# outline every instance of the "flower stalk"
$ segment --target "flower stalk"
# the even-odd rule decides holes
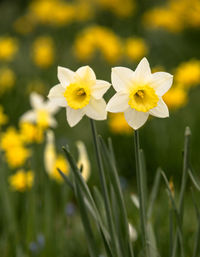
[[[143,176],[141,159],[140,156],[140,150],[139,135],[139,131],[137,130],[135,130],[135,138],[134,142],[135,150],[136,170],[136,174],[138,191],[140,207],[140,218],[141,228],[142,240],[144,252],[144,256],[149,257],[148,241],[147,232],[146,212],[145,201],[145,192],[143,180],[145,178],[141,177]]]

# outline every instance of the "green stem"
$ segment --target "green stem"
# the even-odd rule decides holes
[[[118,245],[116,241],[115,232],[112,214],[110,204],[105,176],[104,171],[102,159],[100,151],[99,141],[98,140],[96,128],[94,121],[91,118],[90,121],[93,137],[94,144],[96,155],[98,168],[101,186],[103,194],[105,207],[106,214],[109,228],[111,238],[114,248],[115,254],[116,256],[120,256],[119,254]]]
[[[136,172],[137,182],[138,192],[140,207],[140,217],[141,229],[143,246],[145,254],[144,253],[145,257],[149,257],[148,243],[147,232],[146,227],[147,229],[146,218],[146,214],[144,188],[142,174],[143,174],[142,169],[142,167],[140,155],[139,135],[139,130],[135,130],[135,138],[134,142],[135,150],[136,168]]]

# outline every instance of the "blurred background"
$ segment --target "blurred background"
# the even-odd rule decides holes
[[[200,35],[200,0],[80,0],[34,0],[30,1],[20,0],[0,0],[0,7],[0,172],[1,176],[0,183],[0,248],[2,257],[53,256],[61,257],[88,256],[86,242],[75,199],[69,188],[63,183],[55,169],[59,166],[67,175],[70,168],[62,153],[62,146],[68,144],[77,161],[81,159],[86,163],[85,178],[91,187],[98,183],[93,145],[88,119],[84,117],[76,127],[70,128],[66,120],[65,108],[60,109],[55,115],[58,125],[51,132],[43,118],[32,123],[19,121],[22,115],[33,108],[29,97],[34,91],[46,102],[49,89],[58,83],[57,74],[57,65],[75,70],[84,65],[90,65],[94,70],[98,79],[110,81],[111,68],[115,66],[125,66],[134,70],[140,60],[146,56],[150,63],[153,72],[166,71],[174,75],[173,86],[164,98],[170,110],[170,118],[166,119],[151,118],[140,131],[141,145],[145,153],[149,189],[151,189],[157,167],[162,167],[169,179],[173,181],[175,193],[180,184],[182,169],[182,155],[185,126],[189,125],[192,131],[191,151],[192,150],[191,160],[193,168],[198,172],[200,164],[199,152],[200,138],[199,133],[200,113],[200,53],[199,49]],[[138,211],[131,199],[131,194],[137,194],[133,142],[133,131],[125,122],[123,114],[109,114],[106,121],[96,122],[99,133],[105,138],[112,137],[121,183],[126,199],[129,218],[136,231],[134,239],[135,249],[140,249],[141,243],[139,235]],[[163,257],[168,256],[168,240],[165,236],[168,232],[168,199],[162,186],[155,208],[154,222],[159,243],[160,252]],[[185,224],[186,247],[188,256],[190,256],[195,225],[187,218]],[[193,210],[188,196],[186,203],[187,215],[193,215]],[[115,92],[111,88],[104,97],[107,101]]]

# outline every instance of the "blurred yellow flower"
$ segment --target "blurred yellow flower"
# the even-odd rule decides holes
[[[56,0],[37,0],[30,3],[29,11],[35,19],[37,21],[44,24],[54,25],[59,26],[67,24],[75,19],[77,15],[77,12],[76,5],[71,3],[67,3],[66,1]]]
[[[159,28],[163,28],[172,32],[178,32],[182,30],[182,22],[180,18],[175,14],[177,13],[172,10],[171,10],[168,8],[155,8],[151,10],[150,10],[145,13],[143,18],[144,24],[147,27]]]
[[[35,64],[36,65],[41,68],[47,68],[52,65],[52,64],[54,60],[54,43],[51,37],[47,36],[43,36],[38,38],[34,41],[33,46],[32,57]]]
[[[42,128],[36,125],[29,122],[20,122],[20,132],[23,142],[28,143],[32,143],[36,142],[37,143],[41,143],[43,140],[44,134],[43,136],[44,132]]]
[[[116,114],[109,113],[109,120],[108,122],[110,130],[114,133],[119,134],[127,134],[132,133],[132,128],[128,125],[127,121],[126,121],[123,113],[114,113]]]
[[[18,49],[18,43],[16,39],[11,37],[6,36],[2,36],[1,38],[0,36],[0,60],[9,61],[13,59]]]
[[[35,25],[36,25],[36,21],[34,20],[32,15],[28,14],[25,15],[20,17],[14,22],[13,26],[16,32],[20,33],[20,34],[24,35],[28,34],[32,32]]]
[[[0,129],[1,127],[1,126],[7,123],[8,119],[7,115],[5,114],[4,113],[3,107],[1,105],[0,108]]]
[[[5,132],[1,134],[0,143],[0,147],[5,151],[6,151],[15,147],[18,147],[23,145],[22,137],[21,136],[14,127],[9,127]]]
[[[46,95],[47,86],[42,80],[38,79],[34,79],[32,80],[28,83],[26,89],[27,87],[27,93],[29,94],[33,92],[35,92],[39,94]]]
[[[90,163],[87,152],[86,148],[83,142],[82,141],[78,141],[77,143],[76,141],[76,145],[78,149],[79,156],[77,164],[78,168],[80,169],[82,165],[82,173],[81,173],[85,181],[89,181],[88,180],[90,176]]]
[[[34,179],[34,174],[31,170],[27,171],[27,172],[21,169],[22,170],[18,170],[15,174],[10,176],[9,178],[9,182],[11,189],[16,191],[23,192],[30,189],[33,185]]]
[[[5,67],[1,67],[3,68],[0,68],[0,95],[4,93],[6,91],[13,87],[16,79],[15,73],[9,68]]]
[[[186,91],[180,87],[176,86],[175,86],[169,90],[163,97],[163,99],[169,108],[170,109],[177,109],[182,107],[186,104],[188,100],[188,96]]]
[[[131,60],[136,61],[140,60],[143,57],[147,55],[148,51],[148,47],[146,43],[143,38],[137,38],[131,37],[127,39],[125,43],[125,53]]]
[[[55,161],[52,171],[50,175],[50,176],[58,182],[63,182],[63,179],[59,173],[58,170],[59,169],[66,175],[70,174],[69,173],[69,167],[68,163],[66,159],[63,155],[60,155],[58,154]]]
[[[26,148],[22,145],[18,145],[8,149],[6,149],[5,153],[5,157],[8,164],[11,168],[15,168],[20,167],[24,164],[30,155],[30,150]]]
[[[74,51],[77,58],[83,61],[85,61],[91,59],[95,54],[95,53],[99,51],[107,61],[113,63],[117,61],[121,58],[122,52],[122,45],[121,41],[117,35],[111,30],[107,28],[99,26],[93,26],[87,28],[80,32],[80,33],[77,37],[74,44]]]
[[[198,60],[189,60],[189,61],[181,63],[176,69],[174,74],[175,80],[177,83],[181,85],[185,88],[189,88],[192,86],[194,86],[200,83],[200,61]]]
[[[111,11],[117,15],[121,17],[127,17],[133,15],[135,8],[135,1],[131,0],[97,0],[98,4],[105,9],[107,9]]]

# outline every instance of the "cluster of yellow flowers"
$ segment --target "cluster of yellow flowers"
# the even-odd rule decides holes
[[[34,62],[38,67],[43,68],[47,68],[52,65],[52,64],[54,60],[54,43],[51,37],[45,36],[43,36],[38,38],[34,41],[33,46],[32,57]]]
[[[175,69],[174,74],[174,85],[172,89],[171,89],[165,94],[164,99],[167,104],[171,109],[175,109],[179,108],[183,106],[187,103],[188,99],[188,91],[192,88],[200,84],[200,61],[192,59],[192,60],[187,61],[179,64],[177,68]]]
[[[138,61],[142,57],[148,53],[148,48],[146,42],[141,38],[137,38],[131,37],[125,40],[123,40],[116,35],[113,31],[105,27],[99,26],[92,26],[87,28],[80,32],[75,41],[74,46],[74,51],[77,58],[83,61],[86,61],[94,57],[95,53],[98,52],[109,62],[113,63],[117,61],[124,56],[128,58],[133,61]]]
[[[200,24],[200,18],[199,14],[200,10],[200,1],[198,0],[168,0],[166,6],[161,7],[157,7],[151,10],[147,11],[144,15],[144,22],[147,27],[159,28],[163,28],[172,32],[178,32],[188,27],[199,28]]]
[[[15,174],[10,176],[9,179],[9,183],[10,185],[12,190],[17,190],[15,191],[23,192],[30,189],[32,187],[34,180],[34,174],[31,170],[27,171],[20,169],[22,170],[18,170]]]
[[[115,14],[120,17],[128,17],[132,15],[133,15],[136,6],[134,1],[132,0],[96,0],[97,2],[102,8],[107,9],[114,13]]]
[[[78,0],[70,3],[62,0],[35,0],[30,3],[30,4],[28,12],[34,19],[37,23],[46,24],[56,26],[60,26],[65,25],[71,23],[75,21],[86,20],[91,17],[92,9],[91,3],[90,5],[89,2],[90,1]]]

